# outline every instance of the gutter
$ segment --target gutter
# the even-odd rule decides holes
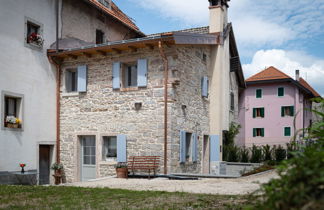
[[[158,44],[160,52],[160,54],[163,60],[164,66],[164,174],[166,175],[168,174],[167,169],[167,148],[168,126],[168,85],[168,61],[162,46],[162,39],[160,40]]]
[[[53,64],[56,68],[57,72],[56,70],[56,162],[59,163],[60,163],[60,94],[61,76],[61,65],[53,60],[51,56],[48,56],[48,58],[51,64]]]

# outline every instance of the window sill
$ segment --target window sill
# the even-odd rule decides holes
[[[99,162],[99,165],[113,166],[117,164],[117,161],[103,161]]]
[[[64,93],[62,93],[62,97],[78,97],[80,95],[79,92],[68,92],[70,93],[66,92]]]
[[[25,47],[32,48],[30,49],[42,51],[43,48],[44,47],[36,44],[30,43],[25,42]]]
[[[120,92],[126,92],[131,91],[135,91],[139,90],[139,87],[130,87],[126,88],[120,88]]]
[[[22,132],[23,130],[23,128],[22,127],[18,128],[12,128],[4,127],[3,125],[2,130],[9,131]]]

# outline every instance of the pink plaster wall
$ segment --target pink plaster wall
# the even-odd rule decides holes
[[[310,108],[312,104],[307,101],[304,101],[304,96],[297,87],[288,83],[271,83],[273,84],[253,85],[249,85],[240,98],[240,107],[239,120],[242,127],[237,139],[237,144],[243,146],[249,147],[253,145],[263,145],[267,144],[272,145],[284,145],[291,140],[295,132],[294,127],[294,117],[289,116],[281,117],[281,106],[295,106],[295,114],[299,111],[296,118],[296,126],[297,130],[303,128],[303,126],[307,127],[311,118],[311,113],[308,111],[303,111],[304,107]],[[261,108],[265,107],[265,118],[253,118],[253,108]],[[265,137],[253,137],[253,128],[264,128],[265,132]],[[291,127],[291,137],[284,137],[284,127]],[[284,87],[285,91],[285,95],[283,97],[279,97],[277,92],[279,87]],[[256,98],[256,89],[262,89],[262,98]]]

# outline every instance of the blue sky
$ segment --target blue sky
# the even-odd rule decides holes
[[[324,80],[324,0],[280,0],[275,1],[271,0],[231,0],[229,3],[229,21],[233,23],[237,43],[243,66],[244,72],[246,78],[270,66],[274,66],[293,77],[296,69],[301,70],[301,76],[305,78],[320,94],[324,96],[324,83],[320,80]],[[194,27],[207,26],[209,14],[207,0],[117,0],[113,1],[129,16],[133,18],[142,31],[147,34],[184,29]]]

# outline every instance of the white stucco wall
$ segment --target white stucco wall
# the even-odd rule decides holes
[[[55,1],[51,0],[4,0],[0,2],[0,47],[1,51],[0,58],[0,92],[7,91],[23,95],[24,99],[23,114],[24,112],[23,122],[24,128],[20,131],[15,131],[8,129],[3,129],[3,123],[1,123],[0,134],[0,171],[7,171],[20,170],[18,163],[27,163],[26,170],[37,169],[38,165],[38,142],[55,143],[55,122],[56,118],[55,91],[55,70],[49,63],[46,55],[46,51],[51,43],[55,42]],[[25,23],[25,16],[43,24],[43,36],[45,40],[42,50],[37,50],[26,47],[24,43]],[[1,98],[1,104],[3,99]]]

